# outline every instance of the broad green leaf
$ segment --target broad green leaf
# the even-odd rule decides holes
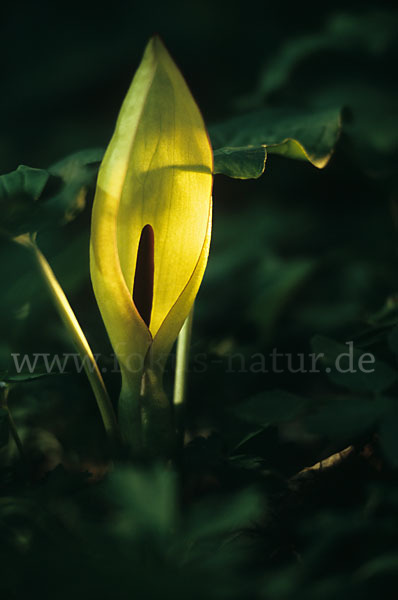
[[[8,198],[15,198],[19,197],[29,199],[37,200],[40,196],[48,180],[49,176],[47,172],[41,169],[32,168],[21,164],[16,170],[10,173],[0,176],[0,197],[3,202]]]
[[[15,235],[19,235],[29,229],[29,222],[32,217],[32,213],[35,209],[34,203],[39,199],[50,177],[46,170],[32,168],[22,165],[13,172],[0,176],[0,206],[2,217],[1,230],[8,234]]]
[[[14,268],[10,274],[5,273],[2,280],[4,286],[0,300],[0,307],[4,315],[19,308],[34,299],[35,310],[40,310],[42,315],[47,306],[46,301],[48,292],[38,278],[35,268],[31,268],[32,263],[30,255],[20,244],[4,239],[0,248],[3,264],[5,255]],[[87,233],[83,231],[74,235],[73,239],[68,238],[68,243],[64,243],[60,252],[50,258],[55,273],[62,273],[62,285],[70,293],[80,288],[86,282],[88,263],[87,248],[88,244]],[[52,239],[59,234],[59,229],[50,233]],[[77,264],[80,268],[75,268]]]
[[[52,226],[70,221],[84,208],[87,189],[94,184],[102,151],[97,149],[91,149],[71,155],[47,169],[38,169],[21,165],[13,172],[0,176],[0,207],[2,211],[2,221],[1,230],[12,237],[29,232],[36,232]]]
[[[251,423],[264,426],[268,425],[272,425],[293,420],[303,413],[308,405],[308,401],[301,397],[282,390],[264,391],[233,408],[233,412],[240,418]]]
[[[245,179],[259,177],[264,171],[267,153],[281,154],[289,158],[308,161],[319,169],[325,167],[333,152],[341,131],[341,109],[310,111],[267,108],[259,111],[235,117],[209,128],[214,151],[214,171],[233,177]]]
[[[312,348],[315,354],[320,355],[320,359],[330,380],[339,385],[355,391],[368,392],[380,392],[387,389],[396,381],[397,373],[390,366],[376,358],[374,355],[364,350],[355,349],[353,342],[346,344],[342,344],[328,338],[318,335],[313,338],[311,342]]]
[[[223,147],[214,151],[214,174],[222,174],[234,178],[244,179],[251,178],[257,178],[263,174],[267,157],[267,151],[265,147],[256,147],[245,146],[241,147]]]
[[[62,182],[58,190],[51,195],[46,202],[43,208],[43,218],[50,223],[65,223],[72,220],[84,209],[86,197],[88,189],[94,186],[96,179],[99,165],[103,155],[103,149],[93,148],[77,152],[65,158],[48,168],[48,171],[53,178],[57,178]]]
[[[47,169],[52,174],[62,177],[65,181],[72,181],[80,172],[90,168],[98,168],[105,152],[102,148],[89,148],[87,149],[78,151],[60,160]]]

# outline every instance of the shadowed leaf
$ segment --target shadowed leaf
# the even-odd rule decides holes
[[[277,390],[263,392],[251,398],[235,407],[233,411],[238,417],[253,424],[262,425],[273,425],[284,422],[291,421],[303,413],[308,403],[306,399],[300,397],[285,391]]]
[[[330,380],[338,385],[355,391],[370,392],[380,392],[388,388],[396,381],[397,375],[395,371],[387,364],[375,358],[374,355],[362,350],[355,349],[352,342],[343,344],[319,335],[313,338],[311,343],[313,351],[317,354],[322,354],[321,361]]]
[[[251,113],[239,116],[213,126],[209,130],[214,149],[215,173],[221,173],[231,177],[245,179],[259,177],[264,171],[267,153],[280,154],[289,158],[308,161],[318,168],[324,168],[329,161],[339,137],[341,128],[341,109],[310,111],[268,108]]]

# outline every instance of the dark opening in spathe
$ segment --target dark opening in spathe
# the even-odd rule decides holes
[[[154,265],[154,232],[152,226],[147,223],[142,230],[137,255],[136,268],[135,273],[133,291],[133,301],[139,313],[143,320],[149,328],[151,316],[153,299]]]

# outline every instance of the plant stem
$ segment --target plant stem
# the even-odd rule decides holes
[[[175,417],[176,421],[177,436],[178,442],[182,447],[184,443],[184,417],[185,409],[184,405],[187,385],[189,358],[193,320],[194,308],[193,306],[182,328],[178,337],[176,359],[176,367],[174,385],[173,402],[176,413]]]
[[[8,387],[6,386],[1,389],[0,406],[7,412],[9,429],[12,437],[15,443],[21,458],[24,463],[26,460],[22,443],[20,438],[13,418],[9,408],[7,400],[8,394]]]
[[[84,334],[68,301],[66,296],[48,262],[38,247],[35,241],[28,235],[23,235],[15,240],[31,250],[40,273],[52,298],[55,306],[78,352],[90,384],[96,399],[106,432],[111,439],[116,440],[118,437],[118,428],[115,413],[101,374],[90,347]]]
[[[176,366],[174,386],[173,402],[174,406],[182,405],[184,403],[185,397],[188,373],[189,356],[192,330],[194,308],[192,308],[180,332],[178,337],[176,359]]]
[[[168,460],[175,454],[176,435],[171,404],[163,388],[162,377],[163,373],[149,368],[144,371],[140,396],[143,449],[144,456],[161,460]]]

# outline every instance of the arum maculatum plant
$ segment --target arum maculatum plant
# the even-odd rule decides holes
[[[172,451],[175,434],[171,403],[163,390],[163,375],[167,358],[184,323],[190,314],[206,267],[211,233],[213,155],[207,132],[200,112],[181,74],[159,38],[154,37],[149,43],[122,106],[113,135],[100,167],[93,207],[90,248],[90,270],[95,296],[109,337],[120,366],[122,383],[118,407],[118,421],[123,441],[134,455],[166,455]]]

